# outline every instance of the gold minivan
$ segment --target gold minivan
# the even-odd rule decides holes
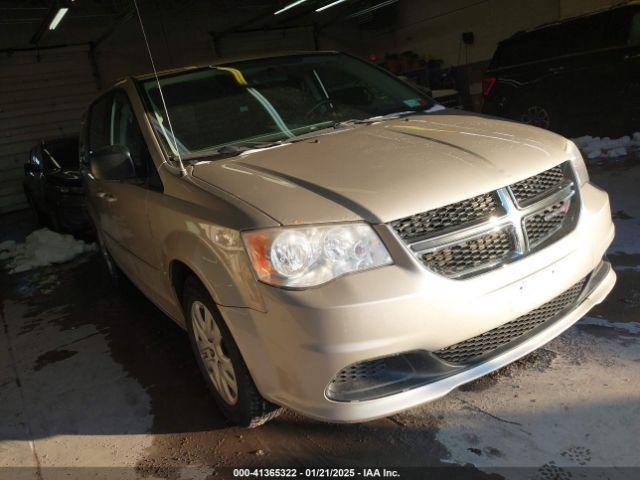
[[[383,416],[441,397],[456,387],[514,361],[559,335],[608,294],[616,276],[603,256],[614,235],[607,194],[590,183],[583,159],[572,141],[538,128],[442,108],[416,89],[383,70],[348,55],[329,51],[259,58],[182,69],[122,80],[92,103],[83,120],[80,153],[90,212],[107,266],[116,281],[124,274],[172,319],[187,329],[199,366],[218,406],[230,419],[244,425],[257,425],[286,407],[318,419],[339,422],[363,421]]]

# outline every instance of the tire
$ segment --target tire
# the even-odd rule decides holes
[[[561,127],[561,120],[557,111],[545,101],[534,98],[532,98],[522,103],[516,111],[515,116],[516,120],[526,124],[549,130],[556,130]]]
[[[263,424],[279,415],[284,410],[262,398],[253,381],[237,346],[231,334],[209,294],[197,278],[190,276],[185,281],[183,292],[183,306],[190,340],[199,367],[206,383],[218,407],[231,422],[246,427],[253,428]]]

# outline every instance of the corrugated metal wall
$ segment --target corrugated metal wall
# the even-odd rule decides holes
[[[0,54],[0,213],[26,208],[26,201],[22,189],[23,165],[27,159],[29,150],[42,139],[73,135],[78,133],[81,114],[98,91],[92,72],[87,47],[67,47],[58,49]]]
[[[253,54],[261,54],[282,51],[310,51],[315,50],[315,45],[313,28],[305,26],[300,28],[281,29],[231,33],[217,40],[217,50],[219,55],[223,57],[230,57],[249,56]]]

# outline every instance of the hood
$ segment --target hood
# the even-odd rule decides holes
[[[249,151],[230,159],[197,163],[191,173],[200,179],[250,203],[283,224],[299,224],[349,221],[363,219],[372,223],[383,223],[459,201],[518,181],[552,167],[567,159],[565,138],[547,131],[513,122],[462,114],[441,114],[416,116],[340,130],[308,140],[266,149]]]

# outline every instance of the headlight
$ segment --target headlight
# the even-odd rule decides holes
[[[294,288],[305,288],[319,285],[348,273],[365,270],[392,263],[390,255],[373,229],[367,224],[342,224],[336,225],[305,227],[289,227],[243,232],[242,237],[253,267],[260,280],[271,285]]]
[[[570,140],[566,140],[565,150],[568,155],[570,160],[572,164],[580,187],[589,181],[589,177],[587,169],[581,153],[575,143]]]

